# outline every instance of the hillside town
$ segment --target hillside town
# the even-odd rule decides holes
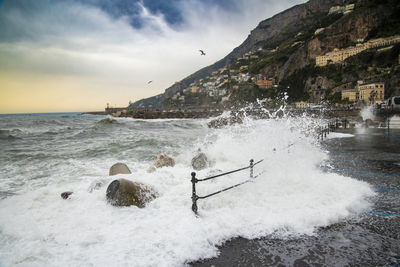
[[[291,60],[295,52],[306,47],[310,47],[310,43],[318,42],[326,36],[332,34],[332,26],[344,21],[358,11],[360,1],[343,1],[343,5],[331,6],[325,14],[317,18],[317,22],[305,28],[299,28],[278,41],[263,41],[225,62],[225,64],[196,79],[191,79],[189,83],[183,80],[174,84],[162,94],[153,97],[151,102],[130,102],[128,108],[106,108],[106,113],[120,112],[125,113],[150,110],[161,111],[165,113],[184,110],[211,110],[215,111],[238,106],[263,98],[272,108],[281,105],[283,98],[287,99],[286,106],[297,109],[333,108],[356,109],[366,105],[372,105],[380,109],[385,107],[388,100],[397,89],[393,91],[393,80],[389,83],[388,78],[391,71],[400,72],[400,36],[397,31],[389,36],[375,38],[365,37],[332,46],[327,50],[308,53],[309,61],[300,71],[296,71],[296,61]],[[379,58],[390,54],[391,67],[381,67],[367,60],[363,62],[366,73],[361,74],[353,69],[349,69],[353,76],[344,78],[343,74],[335,76],[335,70],[349,67],[349,60],[360,55],[364,57],[367,52]],[[301,71],[307,68],[311,70],[303,75]]]
[[[190,84],[190,86],[175,94],[170,99],[170,103],[175,103],[175,106],[189,105],[194,103],[203,96],[211,99],[210,105],[222,104],[229,101],[231,94],[245,86],[252,84],[260,89],[275,91],[279,86],[274,77],[268,77],[262,74],[253,74],[249,73],[249,64],[245,64],[252,60],[258,59],[260,53],[274,53],[279,49],[270,50],[266,52],[260,48],[256,51],[252,51],[245,54],[234,63],[232,68],[225,67],[213,72],[211,75]],[[318,67],[323,67],[330,64],[341,64],[348,58],[356,55],[368,49],[372,49],[376,48],[384,50],[391,49],[395,44],[400,43],[400,35],[390,37],[375,39],[365,42],[361,42],[355,46],[342,49],[337,49],[324,55],[316,57],[315,64]],[[342,106],[349,104],[380,104],[384,102],[385,96],[385,81],[379,80],[371,82],[365,82],[359,79],[354,87],[351,88],[339,89],[341,94]],[[299,108],[311,107],[320,104],[324,101],[328,89],[320,86],[313,89],[310,88],[310,97],[309,101],[302,101],[294,102],[293,106]],[[400,65],[400,54],[398,60]]]

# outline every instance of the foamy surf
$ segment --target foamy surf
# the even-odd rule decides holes
[[[218,256],[217,245],[236,237],[256,238],[271,234],[281,236],[313,234],[317,228],[356,217],[370,207],[369,198],[375,194],[367,183],[336,174],[323,172],[320,166],[329,155],[319,146],[311,130],[319,121],[306,118],[289,118],[265,120],[254,120],[247,118],[243,124],[217,129],[207,129],[204,120],[145,121],[123,120],[123,124],[102,131],[112,131],[112,135],[106,136],[99,134],[96,140],[86,140],[88,149],[98,149],[99,142],[112,147],[117,144],[119,150],[91,157],[87,155],[74,159],[73,151],[65,150],[71,159],[49,159],[41,165],[45,172],[38,182],[29,182],[16,190],[17,195],[8,197],[0,201],[0,261],[2,265],[39,266],[73,266],[78,265],[111,266],[180,266],[194,260]],[[199,201],[199,217],[194,216],[191,207],[190,161],[199,149],[204,152],[212,163],[210,167],[197,173],[198,178],[205,177],[212,173],[227,171],[248,165],[251,158],[264,161],[255,167],[255,174],[260,174],[253,182],[204,200]],[[134,207],[115,207],[108,204],[105,198],[106,186],[90,194],[87,190],[94,179],[103,179],[107,184],[120,177],[148,184],[156,189],[160,196],[142,209]],[[198,184],[198,195],[204,195],[248,179],[248,173],[244,172]],[[140,153],[157,155],[157,149],[167,151],[175,156],[177,163],[176,167],[164,167],[153,173],[145,172],[151,163],[148,156],[140,158]],[[124,161],[130,168],[133,174],[108,177],[108,168],[117,161]],[[120,142],[137,142],[136,137],[147,141],[137,146],[123,146]],[[68,190],[75,191],[69,200],[62,200],[59,194]],[[1,179],[2,184],[13,186]],[[66,140],[63,146],[73,141]],[[27,166],[34,172],[34,166]]]

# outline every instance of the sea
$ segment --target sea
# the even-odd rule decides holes
[[[50,113],[46,114],[28,114],[0,115],[0,266],[186,266],[199,261],[220,257],[223,245],[239,238],[247,240],[282,240],[284,245],[291,246],[291,240],[317,238],[320,230],[332,226],[365,220],[365,216],[381,216],[370,212],[375,210],[380,193],[377,189],[378,181],[365,179],[343,169],[344,163],[348,164],[357,145],[357,136],[368,136],[365,132],[349,131],[331,133],[323,142],[316,131],[328,121],[318,117],[269,114],[270,119],[257,119],[245,116],[244,122],[215,129],[206,125],[211,119],[159,119],[147,120],[127,118],[115,118],[77,113]],[[192,212],[191,160],[200,152],[205,154],[209,163],[207,168],[195,172],[198,179],[249,166],[250,160],[264,160],[254,167],[254,178],[242,185],[208,198],[198,200],[198,216]],[[157,197],[143,208],[112,206],[106,200],[106,190],[111,181],[122,178],[145,184],[157,191]],[[196,184],[197,195],[204,196],[250,179],[250,173],[247,169]],[[175,166],[158,168],[153,172],[148,171],[158,154],[166,154],[175,159]],[[400,170],[400,154],[399,146],[394,139],[390,142],[394,146],[384,153],[393,161],[392,171]],[[109,176],[109,168],[116,163],[125,163],[133,173]],[[400,245],[391,245],[386,264],[392,264]],[[397,184],[382,184],[378,188],[396,190]],[[282,256],[282,260],[267,265],[294,264]],[[68,199],[61,198],[60,194],[67,191],[74,192]],[[364,251],[367,245],[361,243],[358,251]],[[385,129],[378,129],[379,133],[384,135]],[[297,247],[304,250],[304,243]],[[344,161],[342,155],[349,156]],[[99,189],[95,184],[103,184]],[[367,148],[362,152],[369,154]]]

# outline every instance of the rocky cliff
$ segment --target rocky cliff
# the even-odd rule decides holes
[[[224,67],[233,68],[240,68],[239,59],[250,52],[257,55],[257,59],[245,61],[242,65],[248,64],[248,72],[252,75],[260,74],[266,77],[273,78],[277,84],[282,83],[289,88],[288,77],[301,70],[315,64],[316,57],[331,51],[335,48],[344,48],[372,38],[389,36],[395,34],[400,34],[400,2],[393,0],[362,0],[356,1],[334,0],[312,0],[308,2],[291,8],[259,23],[257,27],[251,32],[243,43],[224,58],[214,64],[202,69],[187,77],[181,81],[166,89],[164,94],[137,102],[133,105],[162,105],[166,99],[170,98],[187,87],[192,83],[208,76],[213,72]],[[319,79],[321,85],[332,86],[336,83],[324,75],[318,75],[310,72],[301,86],[310,86],[312,80]],[[355,3],[355,10],[346,14],[338,13],[328,15],[329,9],[333,6],[341,5]],[[297,88],[293,89],[303,91],[314,88]],[[358,75],[354,75],[354,79],[364,78]]]

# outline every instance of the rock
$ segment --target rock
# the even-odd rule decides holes
[[[172,167],[176,164],[175,163],[174,159],[165,154],[158,154],[154,160],[154,164],[153,162],[155,168],[168,167]]]
[[[74,194],[72,193],[74,192],[69,191],[61,193],[61,197],[64,199],[68,199],[71,194]]]
[[[155,191],[148,186],[144,184],[127,180],[122,178],[111,182],[106,191],[106,198],[112,205],[117,206],[129,206],[134,205],[142,209],[145,205],[156,197]]]
[[[242,114],[237,114],[233,113],[228,117],[222,117],[212,120],[209,122],[207,124],[209,128],[220,128],[224,126],[232,125],[237,124],[242,124],[244,119],[244,115]]]
[[[120,117],[122,113],[121,111],[117,111],[117,112],[110,114],[114,117]]]
[[[156,171],[156,170],[155,166],[150,166],[147,170],[148,173],[152,173]]]
[[[228,119],[226,118],[219,118],[217,119],[212,120],[206,124],[209,126],[207,127],[212,128],[220,128],[224,126],[228,125]]]
[[[109,172],[109,176],[111,176],[119,174],[131,174],[131,172],[129,168],[128,168],[126,164],[122,163],[116,163],[110,168]]]
[[[202,152],[201,152],[192,159],[191,163],[192,167],[196,170],[200,170],[205,169],[208,165],[208,160],[206,155]]]

